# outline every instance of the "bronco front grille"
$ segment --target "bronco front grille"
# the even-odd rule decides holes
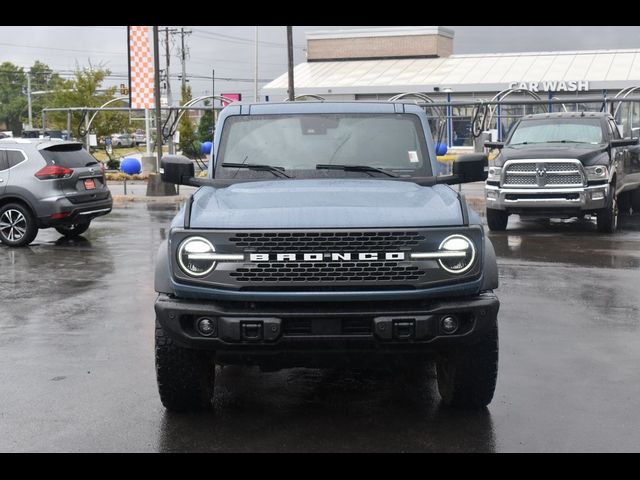
[[[426,272],[414,264],[407,262],[332,262],[310,263],[259,263],[254,266],[238,269],[229,275],[239,282],[276,282],[280,283],[317,282],[325,283],[350,281],[359,282],[413,282],[422,280]]]
[[[569,161],[548,160],[540,162],[532,161],[526,161],[508,162],[505,168],[502,185],[506,187],[544,187],[548,186],[557,187],[572,187],[583,186],[585,180],[580,162],[576,161]]]
[[[350,252],[363,251],[383,251],[391,249],[395,251],[410,251],[422,243],[426,239],[420,232],[408,231],[352,231],[348,232],[263,232],[237,233],[228,239],[240,250],[246,252],[267,251],[276,253],[281,252],[293,253],[298,252],[330,251]]]

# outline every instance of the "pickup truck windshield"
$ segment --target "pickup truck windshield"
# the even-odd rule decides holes
[[[603,130],[599,119],[585,118],[587,119],[575,118],[556,118],[558,119],[528,120],[524,120],[519,124],[507,143],[508,146],[549,143],[575,143],[598,144],[603,143]]]
[[[433,175],[425,138],[419,117],[412,114],[341,114],[293,114],[236,116],[228,118],[224,124],[215,174],[215,178],[266,178],[275,176],[265,169],[231,167],[224,164],[248,164],[277,167],[288,175],[295,178],[342,177],[366,177],[387,178],[391,176],[408,177],[423,177]],[[330,165],[341,168],[319,168]]]

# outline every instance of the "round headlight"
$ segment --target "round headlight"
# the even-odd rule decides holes
[[[216,252],[214,247],[207,239],[200,237],[192,237],[184,240],[181,244],[178,250],[177,255],[178,262],[182,270],[188,275],[198,277],[204,276],[211,272],[215,266],[215,261],[211,259],[212,255]]]
[[[460,274],[465,272],[471,268],[475,260],[476,254],[476,250],[471,240],[463,235],[453,235],[446,238],[441,244],[439,248],[441,253],[451,254],[451,256],[444,256],[438,260],[441,267],[447,272],[455,274]]]

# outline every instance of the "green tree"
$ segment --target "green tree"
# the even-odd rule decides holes
[[[200,142],[213,141],[213,136],[212,134],[214,126],[214,119],[212,111],[205,111],[200,120],[197,133],[198,138]],[[209,104],[211,102],[207,102],[205,105]]]
[[[101,88],[105,78],[111,74],[109,70],[98,68],[89,67],[87,68],[77,69],[72,79],[57,82],[49,102],[52,107],[99,107],[116,97],[116,87]],[[90,128],[99,136],[104,136],[114,133],[125,131],[129,126],[128,116],[124,113],[118,112],[98,112]],[[73,133],[78,136],[85,124],[85,116],[91,117],[93,112],[72,112],[72,125]],[[47,127],[53,125],[61,129],[66,129],[67,114],[54,112],[47,115]]]
[[[197,137],[194,125],[189,115],[189,110],[182,117],[179,124],[178,129],[180,136],[179,148],[186,157],[190,158],[200,158],[200,146]],[[181,105],[183,105],[192,99],[192,92],[189,86],[182,87],[181,101]]]
[[[35,127],[41,127],[41,115],[42,109],[49,105],[50,101],[51,93],[59,84],[63,82],[62,78],[49,67],[48,65],[37,60],[28,71],[31,78],[32,104],[32,109],[33,123]],[[28,115],[25,115],[25,121],[28,119]]]
[[[0,124],[5,124],[6,128],[12,131],[15,136],[20,135],[22,131],[22,118],[27,109],[27,101],[25,93],[26,77],[23,69],[10,62],[5,62],[0,65]]]

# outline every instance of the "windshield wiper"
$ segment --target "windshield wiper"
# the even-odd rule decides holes
[[[236,163],[222,163],[221,167],[227,168],[231,168],[246,169],[260,171],[267,171],[273,173],[276,177],[293,178],[284,172],[284,168],[282,167],[267,165]]]
[[[399,176],[394,173],[380,168],[363,165],[345,165],[323,164],[319,164],[315,166],[317,170],[340,170],[344,171],[367,172],[375,172],[383,174],[390,177],[396,178]]]

